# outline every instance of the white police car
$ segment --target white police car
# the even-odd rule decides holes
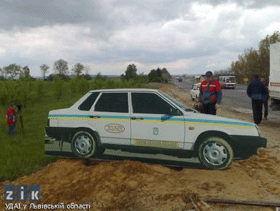
[[[90,91],[69,108],[50,111],[48,118],[48,124],[45,129],[48,136],[56,139],[65,141],[70,143],[72,151],[77,157],[86,158],[97,156],[103,153],[106,148],[113,149],[119,149],[132,152],[158,153],[188,158],[193,157],[198,157],[201,162],[206,168],[213,169],[225,169],[231,164],[234,158],[243,158],[256,153],[259,147],[266,147],[267,143],[266,138],[260,136],[259,129],[255,124],[232,119],[198,113],[184,105],[175,99],[160,90],[148,89],[108,89]]]

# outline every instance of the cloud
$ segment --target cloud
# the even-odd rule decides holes
[[[0,11],[2,23],[1,26],[6,26],[6,28],[19,27],[36,27],[44,25],[51,25],[59,23],[63,24],[72,23],[82,23],[86,21],[96,22],[101,23],[105,23],[107,18],[106,13],[110,8],[108,8],[106,2],[102,1],[91,1],[81,0],[77,1],[71,0],[49,1],[22,0],[12,0],[10,1],[5,1],[1,2],[1,6]]]
[[[251,47],[257,48],[259,41],[280,28],[280,1],[243,1],[239,0],[231,1],[212,0],[188,1],[175,1],[164,0],[142,1],[138,0],[130,1],[126,0],[120,1],[115,0],[99,1],[79,0],[42,1],[22,0],[11,0],[1,3],[0,14],[0,38],[1,42],[0,55],[0,66],[5,66],[15,62],[23,66],[29,65],[35,68],[30,72],[40,76],[39,65],[46,64],[52,67],[54,61],[62,58],[68,61],[70,66],[80,62],[91,66],[93,73],[99,70],[103,74],[120,74],[124,72],[128,64],[133,63],[138,67],[140,72],[148,73],[152,69],[165,67],[176,74],[189,72],[190,73],[203,72],[208,69],[223,69],[230,66],[231,61],[236,60],[238,54]]]

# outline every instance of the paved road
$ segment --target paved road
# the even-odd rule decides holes
[[[247,113],[252,113],[252,109],[251,100],[247,95],[246,93],[247,85],[245,85],[237,84],[236,89],[223,89],[223,96],[222,103],[225,105],[229,106],[234,109],[237,110]],[[175,84],[189,92],[192,84],[192,81],[187,79],[182,82],[178,82],[174,79],[173,81]],[[272,111],[270,107],[269,108],[269,114],[268,118],[273,121],[277,121],[280,122],[280,111]]]

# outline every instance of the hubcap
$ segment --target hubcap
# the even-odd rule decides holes
[[[90,153],[93,149],[94,146],[93,143],[89,137],[85,135],[82,135],[78,137],[75,141],[75,148],[77,152],[81,155],[86,155]]]
[[[215,143],[209,143],[204,147],[203,151],[203,155],[207,162],[213,165],[220,165],[224,163],[227,159],[228,157],[228,153],[226,149],[223,145],[213,142]]]

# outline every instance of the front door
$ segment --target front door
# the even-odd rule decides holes
[[[131,95],[132,104],[131,123],[131,145],[148,147],[163,148],[176,149],[183,148],[184,140],[184,117],[182,113],[176,108],[171,105],[160,96],[155,93],[132,92]],[[173,114],[169,113],[172,111]]]

